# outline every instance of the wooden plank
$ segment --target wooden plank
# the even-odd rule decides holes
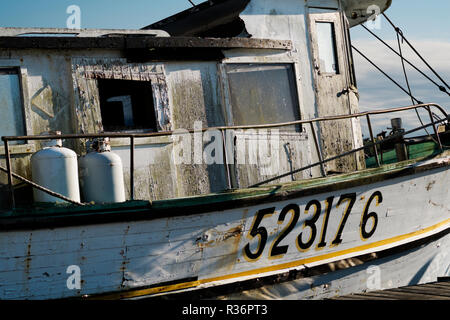
[[[450,286],[442,286],[436,283],[431,283],[433,284],[428,284],[424,285],[424,287],[429,288],[433,288],[437,290],[439,290],[445,292],[449,292],[450,294]]]
[[[402,300],[449,300],[448,298],[434,295],[427,294],[419,292],[413,292],[409,291],[404,288],[401,288],[397,289],[391,289],[387,291],[385,291],[393,295],[397,295],[401,297]]]
[[[399,288],[405,292],[412,293],[421,294],[425,294],[429,295],[446,297],[450,298],[450,293],[443,290],[438,289],[434,288],[429,288],[422,286],[415,286],[413,287]]]
[[[434,285],[436,285],[448,288],[450,288],[450,282],[439,282]]]
[[[428,284],[384,290],[385,291],[376,291],[333,298],[333,300],[450,300],[450,284],[442,286],[441,283],[432,283]]]
[[[351,296],[360,300],[396,300],[395,297],[389,296],[382,292],[368,292],[370,293],[360,294],[355,294]]]

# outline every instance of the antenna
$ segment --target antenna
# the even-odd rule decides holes
[[[193,2],[192,0],[188,0],[193,7],[197,7],[196,6]]]

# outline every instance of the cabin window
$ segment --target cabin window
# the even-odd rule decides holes
[[[110,79],[98,79],[98,87],[100,99],[100,105],[103,127],[105,131],[117,131],[140,130],[152,132],[157,131],[156,117],[154,107],[154,102],[151,82],[147,81],[124,80]]]
[[[336,42],[335,29],[334,23],[330,22],[316,22],[316,27],[318,47],[319,59],[319,68],[322,73],[333,74],[339,74],[339,67],[338,63]]]
[[[23,116],[22,100],[20,80],[18,69],[14,68],[0,68],[0,112],[2,119],[0,127],[0,136],[18,136],[25,134],[24,115]]]
[[[300,119],[299,105],[294,72],[292,64],[226,64],[226,70],[228,79],[233,120],[233,125],[247,125],[270,124],[295,121]]]

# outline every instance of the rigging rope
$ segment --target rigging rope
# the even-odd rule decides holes
[[[352,44],[352,48],[371,64],[379,71],[390,80],[398,87],[409,96],[414,101],[416,101],[421,102],[413,96],[410,90],[409,91],[404,88],[396,81],[385,72],[372,61],[370,59],[354,46]],[[438,143],[433,137],[426,129],[427,126],[423,124],[422,120],[419,115],[417,110],[416,108],[416,112],[422,125],[421,129],[424,129],[430,138],[437,143]],[[433,117],[438,116],[433,113],[432,114]],[[446,119],[440,119],[440,122],[444,121]],[[444,146],[447,147],[449,146]]]
[[[400,57],[401,59],[402,67],[406,82],[409,94],[410,94],[411,99],[413,106],[415,103],[419,104],[423,104],[423,102],[419,101],[416,100],[412,98],[412,93],[407,74],[404,61],[403,59],[402,46],[401,48],[400,34],[402,34],[402,31],[400,30],[398,31],[397,32],[397,39]]]
[[[354,46],[352,44],[352,48],[358,53],[371,64],[379,71],[390,80],[398,87],[409,96],[410,96],[410,98],[416,101],[420,101],[417,99],[409,92],[404,88],[396,81],[385,72],[372,61],[365,55],[359,50]]]
[[[406,38],[401,31],[389,18],[385,13],[382,13],[383,15],[386,19],[396,31],[408,45],[417,55],[427,66],[439,79],[449,90],[450,88],[450,87],[436,71],[431,66],[422,56]],[[445,90],[445,87],[441,87],[441,91]]]
[[[434,80],[426,74],[406,58],[401,56],[399,52],[398,52],[387,43],[378,36],[363,24],[361,24],[362,27],[373,36],[382,43],[393,52],[397,55],[402,58],[404,62],[405,62],[412,67],[423,76],[437,87],[440,91],[445,93],[450,96],[450,92],[448,92],[446,88],[440,85]]]
[[[410,94],[413,105],[416,101],[419,105],[424,103],[413,99],[410,85],[405,66],[405,62],[403,57],[402,46],[403,41],[407,41],[404,35],[402,30],[394,25],[390,19],[385,15],[384,15],[389,22],[393,27],[396,32],[398,47],[399,51],[398,51],[401,59],[402,67],[404,75],[408,90]],[[416,114],[419,121],[422,126],[424,125],[423,121],[417,109],[415,109]],[[412,46],[409,42],[407,42],[409,45],[425,63],[429,66],[420,55]],[[436,143],[438,143],[428,131],[425,127],[426,134]],[[440,90],[447,93],[445,87],[439,86]],[[436,115],[431,112],[432,118]],[[430,67],[434,71],[434,70]]]
[[[352,48],[360,54],[364,58],[395,84],[410,97],[413,104],[422,104],[424,103],[414,97],[412,93],[409,81],[406,70],[405,63],[406,62],[434,84],[439,88],[439,90],[450,95],[450,94],[445,87],[440,85],[433,80],[409,61],[403,57],[402,47],[402,43],[406,42],[409,46],[430,69],[448,88],[448,84],[444,81],[430,65],[419,53],[406,38],[400,28],[394,25],[394,23],[383,13],[385,17],[392,26],[396,32],[398,47],[398,52],[390,46],[388,44],[362,24],[363,27],[371,34],[396,54],[401,58],[402,67],[406,82],[407,90],[403,87],[391,77],[387,75],[384,71],[352,45]],[[418,118],[422,126],[424,127],[423,122],[417,109],[415,109]],[[427,134],[434,142],[438,143],[428,131],[425,127],[424,129]],[[433,118],[439,118],[437,115],[430,111],[431,117],[433,122]]]

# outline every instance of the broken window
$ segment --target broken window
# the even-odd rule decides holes
[[[154,100],[152,90],[152,86],[150,81],[121,80],[113,79],[98,79],[98,86],[100,101],[100,105],[103,127],[105,131],[116,131],[141,130],[153,132],[157,132],[157,126],[154,105]]]
[[[24,115],[23,116],[22,100],[20,80],[19,76],[18,69],[14,68],[0,68],[0,112],[2,119],[0,127],[0,136],[20,136],[25,134]]]
[[[316,22],[317,37],[319,58],[319,65],[321,73],[335,74],[339,74],[339,69],[338,62],[336,45],[335,28],[333,22]]]
[[[298,97],[294,72],[292,64],[227,64],[226,69],[229,86],[233,120],[233,125],[248,125],[271,124],[300,120]],[[295,126],[298,130],[300,126]]]

